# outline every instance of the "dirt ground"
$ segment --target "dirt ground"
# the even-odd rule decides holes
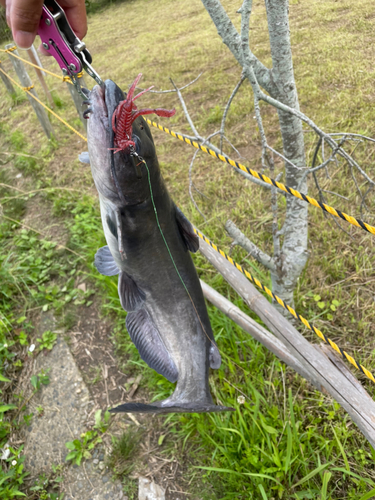
[[[87,385],[96,407],[100,407],[105,411],[108,407],[112,407],[128,401],[148,401],[149,397],[147,390],[142,385],[142,379],[138,376],[129,376],[122,372],[119,367],[121,360],[117,359],[114,350],[114,346],[110,338],[114,326],[107,320],[100,318],[98,311],[99,305],[97,300],[89,308],[83,307],[79,309],[78,314],[79,319],[77,325],[67,334],[72,353]],[[142,429],[142,438],[139,449],[134,459],[138,465],[131,475],[132,479],[140,475],[150,478],[165,489],[167,500],[183,500],[191,497],[184,493],[187,485],[184,479],[184,466],[176,458],[168,459],[161,455],[161,448],[158,442],[160,436],[165,434],[166,430],[163,426],[163,418],[158,418],[148,415],[117,414],[114,418],[122,422],[135,423],[138,428]]]

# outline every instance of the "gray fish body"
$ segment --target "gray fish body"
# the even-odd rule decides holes
[[[190,224],[170,198],[160,171],[150,130],[141,116],[133,123],[133,136],[138,154],[147,163],[148,171],[145,164],[136,159],[137,166],[130,156],[122,151],[113,155],[119,193],[111,174],[111,158],[112,152],[108,150],[113,142],[113,133],[109,124],[113,111],[124,97],[118,86],[107,80],[105,94],[101,88],[95,87],[90,96],[92,112],[88,125],[88,145],[93,178],[99,194],[103,227],[108,247],[99,250],[96,257],[96,266],[102,274],[113,275],[119,273],[119,294],[122,306],[128,311],[126,322],[129,333],[141,356],[150,366],[173,382],[177,382],[174,393],[168,399],[150,404],[130,403],[116,407],[114,411],[166,412],[177,411],[220,411],[230,409],[213,405],[208,382],[209,367],[219,368],[221,360],[214,339],[201,287],[189,250],[197,251],[199,244]]]

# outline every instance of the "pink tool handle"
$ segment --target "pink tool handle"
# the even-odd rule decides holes
[[[38,30],[38,33],[41,39],[44,49],[49,51],[50,54],[53,55],[63,72],[69,74],[73,73],[75,74],[82,71],[82,65],[80,59],[74,54],[65,41],[60,31],[57,26],[53,16],[45,6],[43,6],[43,10]],[[52,40],[54,44],[51,43]]]

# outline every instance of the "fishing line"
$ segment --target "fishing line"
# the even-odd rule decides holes
[[[171,252],[161,227],[158,216],[156,206],[154,199],[153,194],[149,169],[145,160],[138,155],[139,161],[144,163],[147,171],[148,181],[150,192],[151,199],[156,219],[157,225],[164,242],[173,265],[180,280],[192,304],[197,316],[201,326],[206,336],[213,345],[217,347],[216,343],[210,338],[205,329],[202,322],[195,305],[193,300],[183,279],[178,269]]]

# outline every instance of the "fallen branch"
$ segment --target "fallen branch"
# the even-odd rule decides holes
[[[247,315],[231,302],[203,281],[200,281],[205,298],[226,315],[233,321],[274,354],[281,360],[296,371],[314,385],[315,381],[310,379],[310,375],[284,344],[257,322]],[[320,384],[316,387],[320,391]]]
[[[319,350],[302,336],[287,319],[282,316],[255,288],[242,274],[223,257],[201,239],[200,244],[200,251],[244,300],[247,304],[259,317],[279,340],[283,343],[292,355],[296,358],[306,371],[316,387],[321,386],[345,409],[362,433],[373,447],[375,446],[375,404],[373,400],[359,391],[337,367]]]

